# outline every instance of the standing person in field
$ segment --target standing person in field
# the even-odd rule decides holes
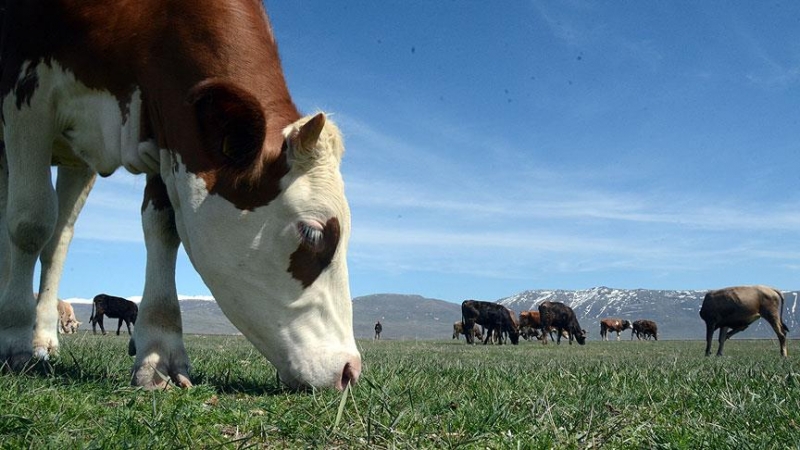
[[[380,336],[382,331],[382,326],[380,322],[381,321],[377,321],[374,327],[375,333],[374,340],[380,340]]]

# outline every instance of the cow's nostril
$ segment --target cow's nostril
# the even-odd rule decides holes
[[[361,370],[361,365],[360,360],[355,360],[346,363],[343,369],[340,380],[337,382],[336,387],[337,389],[342,390],[349,384],[355,384],[358,380]]]

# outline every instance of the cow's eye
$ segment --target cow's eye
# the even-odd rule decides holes
[[[325,245],[323,228],[319,225],[300,221],[297,225],[297,230],[301,240],[302,245],[313,252],[321,252]]]

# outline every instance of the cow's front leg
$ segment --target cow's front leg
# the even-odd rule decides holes
[[[58,202],[58,217],[52,238],[42,251],[40,258],[41,266],[41,273],[33,341],[34,356],[44,359],[57,354],[59,345],[57,334],[58,324],[58,289],[66,257],[74,232],[74,225],[82,209],[94,183],[96,174],[88,168],[71,168],[59,167],[56,186],[56,191]]]
[[[40,253],[51,237],[56,224],[56,196],[51,182],[50,163],[52,144],[52,134],[47,120],[34,115],[31,109],[23,107],[21,111],[4,111],[7,120],[22,123],[38,123],[38,130],[22,127],[5,127],[4,134],[6,148],[4,157],[8,172],[0,177],[0,194],[5,197],[6,208],[0,212],[4,217],[4,229],[0,231],[0,239],[4,240],[2,246],[6,250],[0,257],[6,259],[2,265],[2,294],[0,298],[0,365],[8,365],[13,370],[20,370],[31,358],[36,305],[32,290],[35,265]]]
[[[132,373],[132,384],[150,389],[166,387],[171,379],[176,385],[183,387],[192,386],[188,375],[189,363],[182,337],[182,324],[175,282],[175,265],[180,241],[176,230],[174,212],[169,202],[166,189],[160,176],[153,176],[148,179],[142,211],[142,221],[147,252],[145,288],[129,350],[136,358]]]

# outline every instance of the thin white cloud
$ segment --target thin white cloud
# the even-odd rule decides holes
[[[736,199],[718,198],[708,194],[695,194],[688,200],[679,192],[632,193],[607,191],[590,188],[583,190],[578,185],[538,187],[535,182],[529,184],[527,190],[521,186],[506,185],[491,185],[478,192],[465,191],[457,187],[448,192],[437,188],[431,191],[424,186],[371,180],[367,181],[356,179],[348,183],[348,197],[354,208],[379,208],[401,210],[414,209],[470,217],[485,215],[501,218],[525,220],[590,219],[650,224],[663,224],[681,228],[700,228],[709,230],[732,231],[772,230],[793,231],[800,229],[800,204],[793,201],[772,205],[766,200],[748,203]],[[560,179],[570,179],[567,175]]]
[[[583,273],[605,271],[634,271],[687,272],[703,270],[713,266],[724,267],[735,262],[769,259],[791,260],[795,254],[766,251],[755,251],[752,245],[729,247],[689,239],[664,241],[655,241],[646,236],[593,236],[541,230],[523,230],[489,233],[477,231],[464,231],[458,232],[397,227],[389,228],[355,230],[349,257],[355,267],[367,267],[371,270],[397,274],[425,272],[447,274],[457,273],[499,279],[507,278],[528,279],[532,271],[538,273]]]

